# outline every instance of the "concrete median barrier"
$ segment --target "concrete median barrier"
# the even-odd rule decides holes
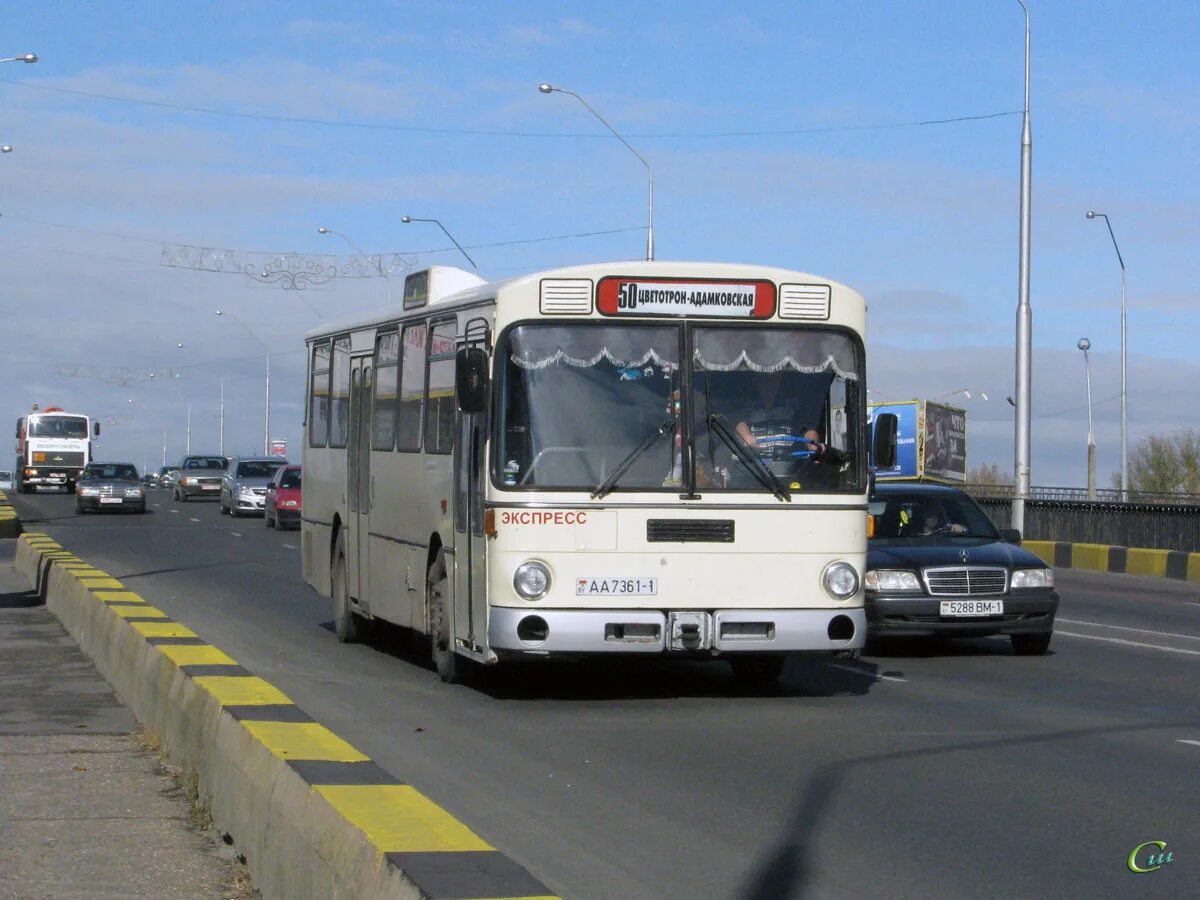
[[[1134,548],[1097,544],[1028,540],[1021,545],[1052,566],[1112,573],[1148,576],[1200,583],[1200,554],[1158,549]]]
[[[0,492],[0,539],[15,538],[19,536],[22,530],[19,516],[5,492]]]
[[[90,566],[44,534],[24,533],[17,547],[16,567],[44,596],[51,609],[139,719],[159,733],[173,762],[195,778],[199,802],[207,807],[217,828],[231,836],[264,896],[286,898],[546,898],[552,893],[526,870],[489,845],[445,811],[308,716],[284,694],[103,571]]]

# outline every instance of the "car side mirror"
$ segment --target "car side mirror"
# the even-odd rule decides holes
[[[479,413],[486,409],[489,389],[488,376],[488,353],[480,347],[463,347],[456,353],[456,393],[458,410],[467,414]]]
[[[94,436],[99,436],[100,432],[100,424],[97,420],[93,425]]]
[[[872,460],[875,468],[890,468],[895,465],[897,436],[898,417],[892,413],[882,413],[875,416],[872,443]]]
[[[1001,539],[1005,542],[1017,545],[1021,544],[1022,537],[1020,529],[1010,528],[1000,529]]]

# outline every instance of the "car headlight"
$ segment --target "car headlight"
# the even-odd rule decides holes
[[[239,486],[237,489],[237,493],[241,496],[252,496],[254,492],[253,493],[253,489],[247,486]]]
[[[125,496],[130,497],[140,497],[144,494],[142,488],[125,488]]]
[[[1036,569],[1020,569],[1012,571],[1011,584],[1012,589],[1033,588],[1045,588],[1054,586],[1054,580],[1053,571],[1048,568],[1040,568]]]
[[[836,599],[841,600],[849,599],[857,593],[859,585],[859,577],[853,566],[846,562],[838,561],[827,566],[822,575],[822,583],[825,590]]]
[[[199,483],[198,478],[192,477],[186,477],[182,479],[183,484],[190,485],[195,485]]]
[[[99,489],[92,487],[84,487],[80,489],[80,493],[84,496],[99,496]]]
[[[903,570],[868,570],[864,577],[864,585],[866,589],[874,591],[917,591],[921,589],[920,583],[915,573]]]
[[[520,596],[528,600],[539,600],[548,593],[551,582],[550,572],[544,564],[536,561],[529,561],[518,566],[515,572],[513,582],[515,589]]]
[[[294,500],[286,500],[281,504],[285,507],[292,508],[299,506],[298,501]]]

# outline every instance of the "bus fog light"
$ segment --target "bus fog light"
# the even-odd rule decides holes
[[[517,633],[518,639],[525,643],[533,644],[542,643],[547,639],[549,630],[547,622],[539,616],[526,616],[517,624]]]
[[[857,593],[859,585],[859,577],[853,566],[848,563],[839,561],[833,563],[826,567],[822,576],[822,583],[825,590],[833,597],[839,600],[844,600],[853,596]]]
[[[522,564],[516,569],[513,582],[516,592],[526,600],[539,600],[548,593],[551,582],[550,572],[544,564],[536,561],[529,561]]]

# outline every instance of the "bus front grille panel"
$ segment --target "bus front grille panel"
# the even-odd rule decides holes
[[[659,519],[652,519],[647,521],[647,542],[698,542],[731,543],[735,540],[734,520]]]

